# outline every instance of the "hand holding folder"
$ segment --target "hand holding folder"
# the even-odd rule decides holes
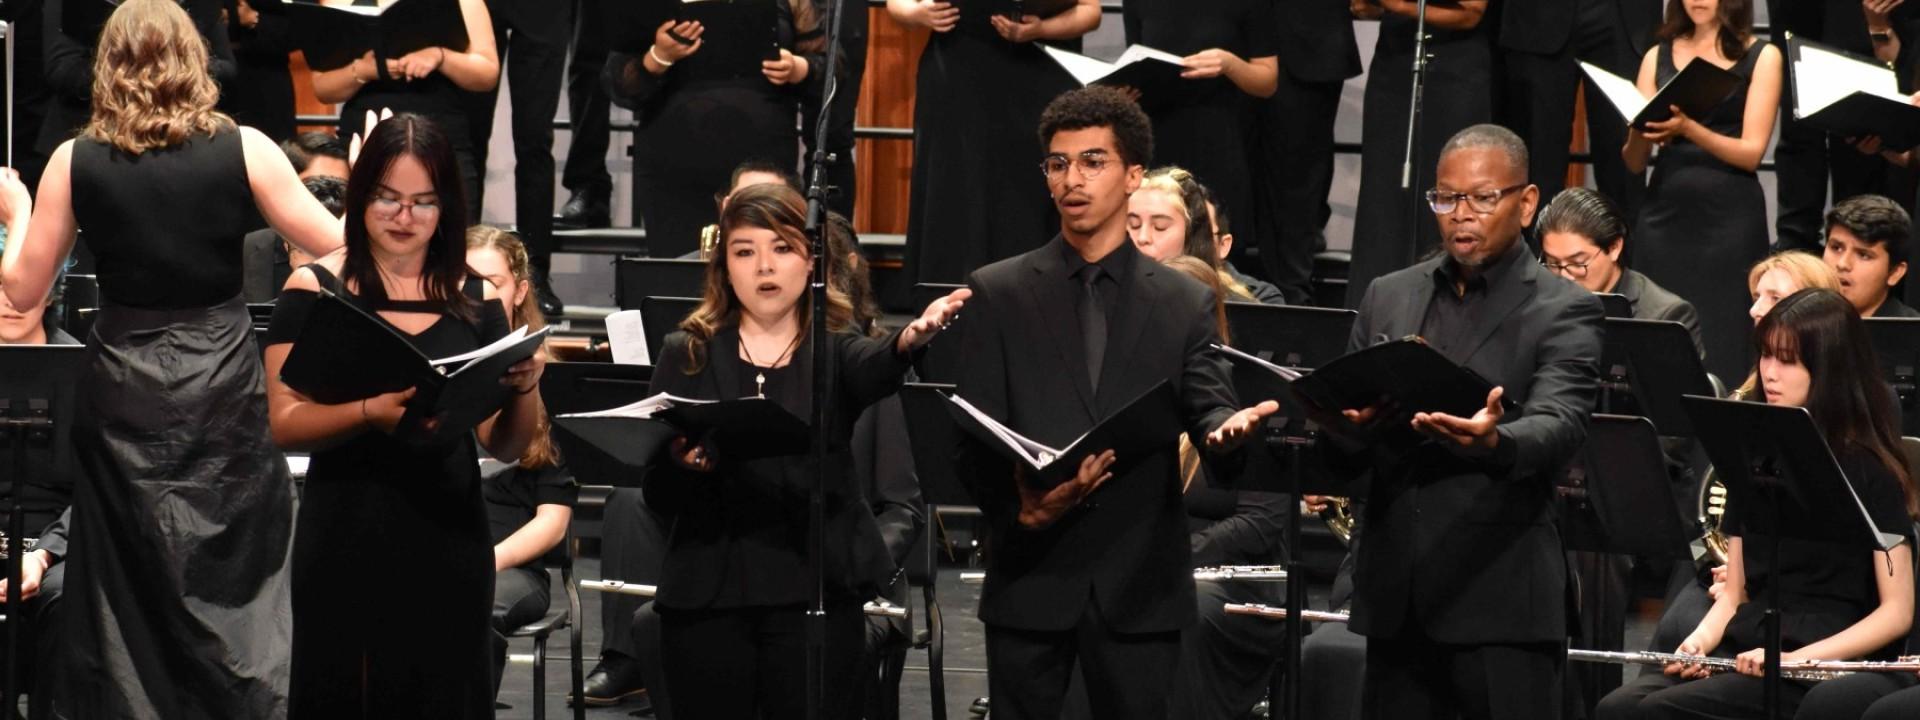
[[[658,464],[665,453],[685,457],[692,448],[707,466],[692,469],[710,469],[712,459],[749,460],[804,454],[810,450],[811,433],[806,422],[767,398],[753,397],[720,401],[685,398],[660,393],[627,405],[599,411],[563,414],[556,417],[553,426],[589,442],[629,467],[642,468]]]
[[[1264,370],[1273,383],[1260,394],[1262,400],[1291,397],[1303,404],[1323,427],[1395,447],[1409,448],[1426,437],[1460,443],[1464,434],[1479,437],[1483,429],[1496,423],[1512,405],[1491,383],[1468,368],[1456,364],[1416,337],[1375,345],[1344,355],[1309,373],[1283,367],[1230,347],[1215,345],[1236,364]]]
[[[958,395],[946,396],[948,414],[957,427],[1013,462],[1023,479],[1022,485],[1046,491],[1077,478],[1085,460],[1116,448],[1155,448],[1170,442],[1183,431],[1177,410],[1177,399],[1170,383],[1163,380],[1065,446],[1054,448],[1029,438],[977,408]]]

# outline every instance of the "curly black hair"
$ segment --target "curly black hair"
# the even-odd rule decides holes
[[[1122,160],[1129,166],[1146,166],[1152,164],[1153,138],[1150,120],[1135,102],[1123,92],[1115,88],[1095,85],[1066,92],[1053,99],[1042,113],[1038,134],[1042,149],[1049,147],[1053,136],[1059,132],[1098,127],[1109,127],[1114,134]]]

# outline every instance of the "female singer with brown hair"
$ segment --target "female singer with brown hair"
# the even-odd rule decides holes
[[[672,445],[673,460],[657,465],[646,477],[646,502],[672,523],[656,601],[674,715],[685,718],[799,717],[805,714],[804,618],[815,588],[807,563],[808,500],[812,479],[805,456],[742,460],[682,438]],[[782,185],[755,185],[735,193],[721,216],[721,249],[708,260],[703,302],[665,342],[654,373],[653,392],[703,399],[768,398],[801,418],[809,418],[813,380],[808,283],[812,261],[803,229],[804,204],[798,193]],[[816,352],[834,354],[835,375],[825,469],[826,718],[858,717],[858,664],[865,622],[861,609],[893,570],[863,490],[854,482],[847,442],[861,410],[897,390],[909,366],[908,355],[931,339],[971,293],[962,289],[936,301],[907,327],[883,339],[868,338],[850,325],[851,308],[837,286],[828,285],[828,345]]]
[[[56,148],[40,183],[37,208],[12,170],[0,175],[0,206],[9,234],[1,286],[17,307],[40,302],[81,230],[95,258],[104,306],[93,328],[80,407],[54,410],[77,412],[73,438],[84,477],[74,492],[65,635],[69,689],[58,710],[70,717],[283,717],[286,711],[288,568],[294,509],[293,487],[278,451],[270,441],[262,373],[241,294],[244,238],[257,212],[300,250],[322,256],[340,246],[340,224],[303,187],[284,155],[269,138],[214,111],[218,88],[208,73],[208,49],[185,11],[173,0],[126,0],[106,21],[94,61],[92,118],[80,137]]]
[[[282,383],[279,374],[323,289],[375,316],[429,358],[472,351],[508,334],[507,317],[490,284],[467,267],[464,203],[452,143],[436,124],[418,115],[402,114],[376,124],[348,178],[346,250],[294,271],[277,305],[265,348],[273,435],[282,448],[312,451],[294,548],[293,643],[291,718],[384,717],[491,718],[493,706],[488,650],[495,558],[483,507],[475,441],[496,459],[517,460],[530,445],[542,408],[535,389],[545,361],[538,355],[513,367],[500,379],[517,393],[471,432],[428,434],[432,422],[407,419],[410,389],[339,404],[320,404]]]
[[[1862,321],[1845,298],[1830,290],[1814,289],[1796,292],[1770,310],[1753,332],[1760,394],[1770,404],[1807,408],[1870,516],[1880,529],[1904,535],[1906,542],[1885,553],[1790,538],[1779,539],[1779,558],[1762,565],[1748,563],[1744,540],[1773,541],[1744,533],[1737,504],[1725,521],[1731,544],[1724,587],[1706,616],[1676,650],[1679,654],[1735,657],[1739,672],[1710,676],[1698,665],[1669,664],[1661,674],[1648,673],[1604,698],[1597,709],[1600,720],[1648,717],[1763,718],[1763,604],[1747,601],[1768,592],[1767,584],[1780,582],[1783,664],[1803,660],[1889,659],[1910,629],[1914,608],[1912,525],[1918,495],[1900,448],[1893,394],[1882,378]],[[1782,682],[1781,708],[1793,710],[1809,690],[1806,683]]]

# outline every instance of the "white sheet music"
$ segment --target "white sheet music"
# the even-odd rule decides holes
[[[1909,99],[1898,91],[1898,77],[1891,68],[1862,61],[1809,45],[1803,45],[1792,69],[1796,104],[1793,110],[1796,118],[1807,117],[1856,92],[1872,95],[1903,103]]]
[[[432,360],[430,364],[435,367],[442,367],[465,363],[472,360],[492,355],[516,344],[528,336],[528,327],[523,325],[500,339],[483,347],[464,353]],[[547,332],[544,328],[542,333]]]
[[[977,420],[992,432],[1009,447],[1020,453],[1032,466],[1044,468],[1062,454],[1061,450],[1045,446],[1022,435],[989,416],[957,395],[952,395],[948,399]],[[1067,447],[1079,442],[1078,438]]]
[[[1110,63],[1085,55],[1041,44],[1042,49],[1083,86],[1092,84],[1130,64],[1147,61],[1162,61],[1178,66],[1182,64],[1182,57],[1146,46],[1136,44],[1127,47],[1114,62]]]
[[[1586,62],[1580,62],[1581,68],[1618,112],[1630,123],[1636,117],[1644,110],[1649,98],[1642,94],[1634,82]]]
[[[713,404],[715,400],[703,400],[680,397],[665,393],[659,393],[629,404],[604,410],[564,414],[555,416],[561,418],[594,418],[599,417],[651,419],[653,415],[676,406]]]
[[[639,310],[628,309],[609,314],[605,319],[605,324],[608,334],[614,362],[620,364],[630,364],[651,365],[650,351],[644,330],[643,319]]]

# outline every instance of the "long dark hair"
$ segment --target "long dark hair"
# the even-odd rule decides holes
[[[1723,56],[1732,61],[1740,61],[1748,51],[1752,35],[1754,12],[1751,0],[1719,0],[1717,15],[1720,25],[1717,31],[1719,48]],[[1669,41],[1691,35],[1695,27],[1693,22],[1686,12],[1684,0],[1669,0],[1662,23],[1655,33],[1658,41]]]
[[[678,327],[687,335],[688,364],[683,371],[689,375],[700,373],[707,359],[707,345],[721,328],[738,322],[741,303],[734,293],[728,271],[727,242],[735,229],[745,227],[772,230],[792,244],[802,257],[812,262],[811,246],[804,234],[806,205],[799,192],[783,184],[759,184],[743,188],[732,196],[721,215],[719,242],[707,261],[702,301]],[[844,332],[852,326],[853,309],[838,282],[829,282],[827,290],[828,305],[826,315],[830,332]],[[798,305],[800,332],[808,333],[811,323],[811,293],[802,293]]]
[[[477,302],[460,291],[470,272],[465,260],[466,200],[453,149],[445,133],[426,117],[404,112],[375,125],[364,142],[360,156],[350,171],[344,203],[346,209],[345,248],[342,278],[352,284],[357,295],[377,304],[389,297],[370,249],[371,238],[366,225],[366,212],[392,165],[402,156],[411,156],[426,166],[438,197],[439,219],[433,235],[429,240],[423,269],[426,299],[446,306],[449,312],[471,322],[478,314]]]
[[[1757,325],[1754,332],[1756,356],[1801,363],[1809,373],[1810,383],[1805,407],[1824,431],[1827,444],[1837,453],[1851,447],[1869,451],[1900,480],[1909,516],[1920,517],[1920,499],[1900,447],[1899,424],[1892,391],[1883,378],[1864,325],[1849,301],[1833,290],[1813,288],[1800,290],[1776,305]]]

